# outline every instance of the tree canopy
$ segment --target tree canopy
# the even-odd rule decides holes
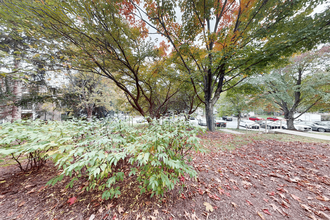
[[[294,129],[293,120],[299,117],[304,113],[310,110],[315,104],[328,102],[330,99],[330,79],[329,64],[330,46],[324,46],[320,49],[300,54],[295,54],[290,60],[292,63],[283,68],[272,70],[269,74],[265,74],[261,79],[265,84],[266,97],[276,103],[284,113],[285,119],[287,119],[288,129]],[[295,118],[294,113],[299,112],[301,113]]]
[[[330,13],[328,9],[321,13],[313,14],[313,9],[324,2],[324,0],[265,0],[261,1],[253,0],[182,0],[178,1],[170,0],[147,0],[142,3],[138,0],[117,0],[113,1],[91,0],[81,0],[60,2],[51,0],[38,2],[34,1],[2,0],[3,8],[1,12],[21,17],[19,24],[37,36],[52,36],[58,40],[58,46],[62,53],[69,53],[74,46],[74,53],[70,58],[70,62],[78,61],[78,67],[109,78],[123,91],[132,107],[144,115],[155,117],[159,115],[149,109],[161,109],[178,90],[167,90],[168,97],[159,102],[150,94],[150,88],[145,79],[148,75],[144,70],[149,68],[151,61],[171,58],[174,62],[167,66],[174,69],[174,73],[185,72],[197,97],[205,105],[208,129],[214,131],[213,116],[213,108],[221,93],[233,88],[251,75],[262,72],[265,68],[276,67],[295,52],[309,50],[319,43],[328,41]],[[150,30],[154,30],[168,41],[157,46],[147,39]],[[168,56],[165,52],[166,48],[170,48],[171,52]],[[169,86],[159,83],[163,80],[154,80],[158,85]],[[147,102],[148,108],[143,107]]]
[[[280,1],[276,0],[259,1],[255,0],[210,0],[206,1],[192,0],[175,1],[171,0],[153,1],[146,1],[144,6],[140,5],[138,1],[131,0],[130,2],[137,10],[136,16],[167,39],[172,48],[172,53],[177,56],[178,63],[187,70],[194,88],[201,87],[205,95],[198,97],[205,105],[207,116],[208,129],[213,131],[213,106],[219,98],[221,93],[234,87],[249,76],[263,71],[267,67],[276,66],[286,57],[297,51],[312,49],[314,45],[328,40],[329,24],[329,11],[327,10],[323,13],[311,15],[315,7],[325,2],[321,0],[310,1],[306,0]],[[230,83],[236,78],[236,84]]]

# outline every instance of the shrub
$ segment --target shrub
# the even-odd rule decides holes
[[[137,129],[124,123],[115,123],[96,121],[92,122],[82,121],[50,122],[46,124],[40,121],[30,122],[24,123],[20,122],[2,125],[0,132],[0,154],[11,155],[15,160],[23,155],[28,155],[28,161],[36,158],[36,161],[42,161],[38,167],[49,158],[53,159],[58,167],[64,169],[61,174],[47,183],[53,185],[67,176],[72,177],[67,187],[72,187],[79,178],[83,176],[87,178],[89,184],[84,187],[87,191],[93,189],[103,191],[102,199],[108,199],[120,195],[120,188],[115,186],[118,181],[122,181],[126,176],[137,175],[137,181],[141,182],[141,193],[151,191],[152,195],[162,195],[167,190],[171,190],[183,175],[187,174],[194,178],[198,173],[187,164],[190,150],[200,150],[199,140],[196,136],[198,130],[194,129],[186,122],[179,122],[161,125],[156,120],[141,129]],[[129,164],[129,173],[125,173],[122,166]]]
[[[71,139],[73,131],[69,123],[67,124],[63,124],[59,122],[48,122],[47,124],[39,120],[37,121],[17,121],[13,123],[5,123],[0,126],[0,154],[9,155],[16,161],[20,169],[24,171],[33,167],[37,167],[38,168],[46,162],[50,152]],[[24,167],[22,163],[23,158],[28,160]],[[67,131],[70,130],[70,133]]]

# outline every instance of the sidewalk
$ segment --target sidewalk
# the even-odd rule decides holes
[[[317,139],[326,140],[330,141],[330,136],[315,134],[316,133],[303,132],[295,131],[280,129],[275,129],[271,131],[274,131],[276,133],[288,134],[292,135],[296,135],[300,136],[313,138]]]
[[[221,129],[223,128],[219,129],[219,131],[221,131],[235,134],[245,134],[237,131],[226,129]]]

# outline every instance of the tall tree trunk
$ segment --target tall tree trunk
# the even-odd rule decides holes
[[[205,106],[206,114],[206,118],[207,126],[208,130],[213,132],[214,130],[215,132],[215,126],[213,113],[213,109],[214,107],[212,103],[210,102],[206,102]]]
[[[12,122],[21,119],[21,107],[19,107],[14,104],[16,104],[15,102],[19,101],[22,95],[22,85],[20,81],[18,80],[14,80],[13,92],[14,98],[14,103],[12,107]]]

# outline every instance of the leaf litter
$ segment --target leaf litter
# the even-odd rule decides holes
[[[176,187],[173,191],[165,193],[163,198],[151,197],[149,193],[139,194],[138,183],[132,178],[120,185],[122,189],[122,195],[111,200],[105,201],[101,199],[101,195],[94,192],[81,191],[81,186],[87,181],[82,177],[77,187],[65,189],[65,187],[69,180],[64,178],[62,182],[50,187],[44,187],[45,183],[59,172],[50,161],[40,170],[22,174],[15,166],[0,168],[0,175],[3,182],[0,186],[0,219],[72,219],[207,219],[330,219],[330,207],[329,203],[330,191],[329,144],[294,142],[283,142],[271,140],[257,141],[252,141],[248,135],[244,135],[243,141],[248,144],[234,150],[219,150],[218,146],[224,145],[228,143],[235,143],[237,135],[218,132],[208,132],[202,136],[203,145],[207,147],[208,153],[193,153],[191,165],[195,167],[199,175],[196,181],[185,176],[185,185]],[[30,213],[25,210],[36,210]]]

